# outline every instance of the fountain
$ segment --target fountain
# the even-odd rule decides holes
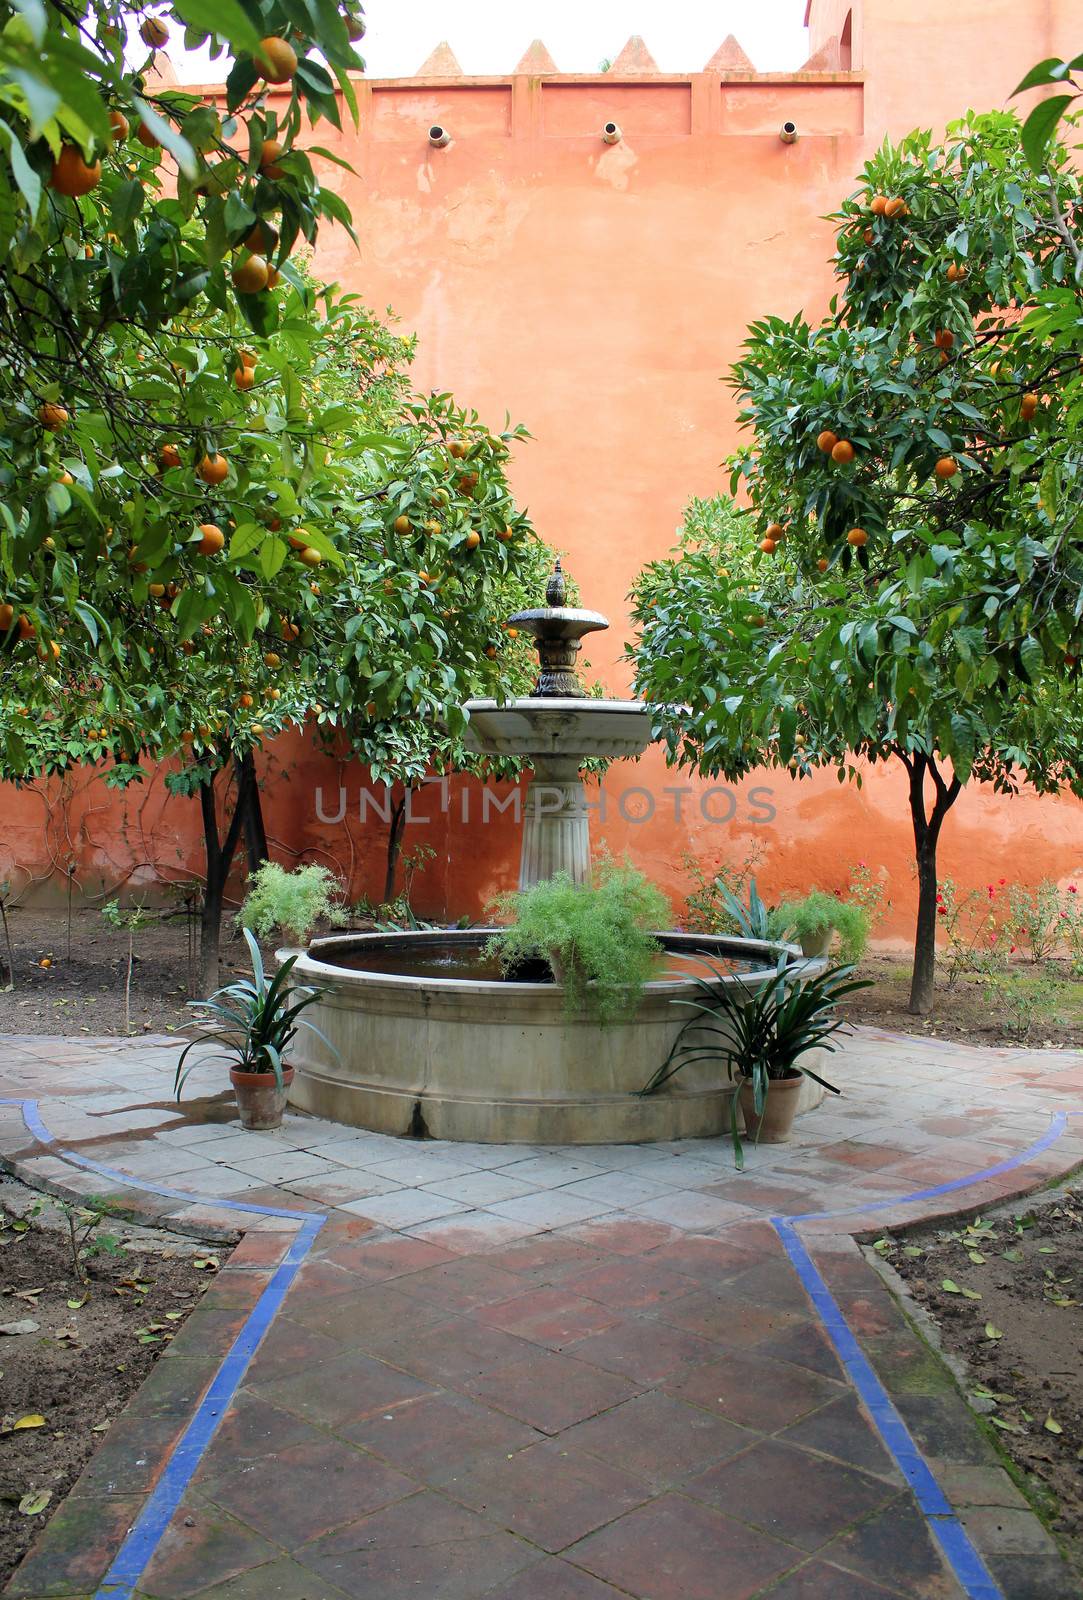
[[[609,628],[609,621],[599,613],[565,607],[566,587],[559,557],[546,587],[546,607],[516,613],[508,623],[534,638],[539,653],[540,675],[530,696],[506,702],[482,699],[466,702],[470,725],[465,742],[478,753],[528,758],[534,771],[524,802],[519,884],[521,889],[565,870],[576,883],[590,881],[589,815],[580,769],[589,757],[636,757],[650,741],[650,710],[641,702],[594,699],[585,695],[574,670],[584,635]]]
[[[728,1127],[730,1085],[718,1060],[689,1066],[663,1092],[644,1098],[636,1095],[665,1057],[688,1011],[673,1002],[690,998],[703,953],[730,971],[727,981],[753,987],[771,976],[782,946],[753,940],[666,932],[658,935],[664,955],[633,1016],[602,1027],[587,1011],[569,1013],[560,984],[506,978],[484,949],[492,929],[442,930],[344,935],[316,940],[294,968],[295,977],[324,991],[309,1015],[334,1049],[309,1032],[293,1046],[292,1103],[316,1114],[375,1131],[444,1139],[545,1145],[632,1142],[718,1135]],[[524,808],[519,883],[524,888],[563,870],[582,883],[590,879],[588,810],[580,771],[587,758],[639,756],[650,741],[651,713],[642,702],[595,699],[585,695],[574,673],[582,638],[610,625],[599,613],[567,607],[565,580],[558,561],[546,588],[546,606],[518,613],[508,621],[536,641],[541,669],[532,695],[507,701],[470,700],[468,744],[479,753],[527,757],[534,769]],[[808,1077],[802,1082],[802,1108],[818,1101],[823,1092]]]

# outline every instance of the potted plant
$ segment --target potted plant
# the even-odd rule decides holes
[[[188,1002],[204,1031],[184,1048],[177,1065],[174,1088],[178,1101],[184,1082],[197,1063],[184,1064],[195,1047],[213,1039],[223,1047],[220,1058],[230,1062],[230,1073],[243,1128],[257,1131],[280,1127],[294,1070],[287,1063],[287,1049],[300,1028],[309,1028],[327,1043],[319,1029],[300,1014],[322,996],[319,990],[294,988],[288,981],[298,955],[285,959],[272,979],[267,978],[256,939],[246,927],[243,932],[251,954],[253,976],[222,987],[207,999]],[[215,1057],[203,1055],[201,1061]]]
[[[523,963],[543,959],[564,990],[567,1009],[589,1007],[602,1024],[633,1010],[662,947],[648,930],[667,924],[671,910],[662,892],[631,867],[604,860],[590,885],[576,884],[567,873],[559,873],[526,889],[499,897],[496,903],[497,914],[510,914],[515,921],[491,937],[487,947],[509,971]]]
[[[307,946],[314,926],[323,918],[334,925],[344,921],[342,884],[328,868],[310,863],[289,871],[272,861],[264,861],[250,879],[250,887],[238,914],[240,925],[266,939],[277,929],[284,931],[299,946]]]
[[[802,1078],[806,1075],[835,1095],[841,1091],[821,1077],[804,1058],[815,1048],[836,1049],[830,1038],[846,1027],[835,1008],[844,996],[868,985],[867,980],[853,980],[853,965],[834,967],[810,978],[803,975],[805,969],[784,951],[766,982],[727,973],[708,958],[701,958],[714,977],[694,979],[700,995],[696,999],[674,1001],[692,1007],[695,1014],[684,1023],[667,1059],[640,1093],[655,1093],[687,1064],[722,1057],[733,1087],[730,1120],[736,1166],[743,1169],[743,1149],[737,1111],[743,1113],[744,1131],[757,1142],[785,1142],[790,1137]]]
[[[839,953],[844,964],[855,965],[864,953],[869,935],[869,917],[863,905],[815,889],[802,899],[782,902],[771,915],[776,936],[787,938],[795,935],[806,958],[826,957],[829,951],[835,934],[839,934]]]

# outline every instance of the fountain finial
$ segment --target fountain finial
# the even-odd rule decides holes
[[[555,562],[553,571],[548,580],[545,593],[546,605],[551,608],[563,607],[567,596],[566,583],[562,569],[561,557],[557,556]]]

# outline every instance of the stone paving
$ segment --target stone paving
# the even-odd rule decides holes
[[[407,1600],[753,1600],[957,1599],[1064,1600],[1077,1589],[955,1390],[860,1251],[855,1234],[989,1204],[1040,1185],[1083,1159],[1083,1118],[1024,1164],[944,1194],[905,1199],[1011,1161],[1048,1131],[1052,1115],[1083,1109],[1083,1057],[1058,1052],[988,1051],[859,1031],[831,1063],[844,1094],[801,1119],[792,1144],[749,1151],[748,1172],[736,1174],[727,1141],[564,1149],[412,1143],[291,1114],[275,1134],[242,1133],[219,1069],[200,1069],[181,1108],[169,1098],[177,1041],[6,1040],[0,1096],[34,1099],[57,1149],[31,1139],[17,1107],[0,1108],[0,1152],[24,1178],[71,1193],[117,1188],[72,1156],[132,1177],[129,1204],[176,1227],[245,1231],[227,1267],[115,1428],[7,1591],[23,1600],[94,1594],[207,1385],[309,1212],[328,1216],[137,1585],[150,1600]],[[845,1212],[799,1223],[819,1271],[996,1582],[983,1589],[960,1583],[835,1352],[769,1218]],[[298,1221],[221,1208],[219,1202],[296,1210]]]

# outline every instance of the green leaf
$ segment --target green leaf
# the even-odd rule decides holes
[[[1067,95],[1051,97],[1040,102],[1028,116],[1022,130],[1021,137],[1024,152],[1031,167],[1037,172],[1042,171],[1046,161],[1047,150],[1058,123],[1071,103],[1074,96]]]
[[[985,1337],[991,1341],[997,1341],[1003,1337],[1003,1331],[998,1328],[991,1322],[987,1322],[984,1329]]]
[[[189,178],[194,178],[198,170],[198,164],[191,146],[172,124],[164,119],[138,96],[133,96],[133,104],[141,119],[158,138],[163,146],[175,157],[182,172]]]
[[[12,172],[19,189],[27,203],[32,218],[36,216],[41,201],[42,187],[40,178],[27,161],[20,140],[7,123],[0,121],[0,138],[7,143],[12,167]]]
[[[947,1278],[942,1281],[941,1287],[944,1291],[951,1294],[961,1294],[960,1288],[951,1278]]]
[[[258,46],[261,35],[237,0],[174,0],[173,9],[186,23],[204,33],[211,33],[231,44],[236,53],[254,51]]]
[[[1031,88],[1064,81],[1068,64],[1056,57],[1045,59],[1031,68],[1012,92],[1011,98]]]
[[[32,1491],[22,1496],[18,1503],[18,1511],[22,1514],[28,1516],[38,1515],[47,1508],[52,1498],[52,1491],[47,1489]]]
[[[1053,1417],[1051,1411],[1045,1419],[1043,1423],[1044,1430],[1055,1435],[1059,1435],[1063,1433],[1063,1428]]]

